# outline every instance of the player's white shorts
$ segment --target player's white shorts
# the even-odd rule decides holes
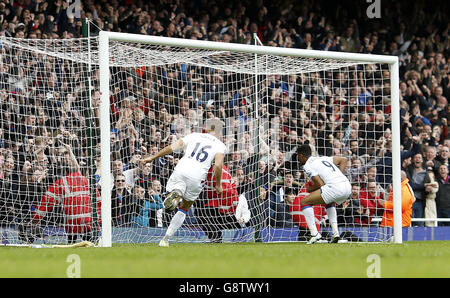
[[[193,179],[175,171],[170,176],[166,186],[166,191],[171,192],[175,191],[183,197],[187,201],[193,201],[197,199],[203,189],[202,181],[196,180],[198,179]]]
[[[326,204],[337,203],[335,204],[340,204],[349,198],[351,194],[351,190],[352,188],[350,183],[348,182],[342,182],[338,183],[332,184],[327,184],[323,185],[320,189],[322,198]]]

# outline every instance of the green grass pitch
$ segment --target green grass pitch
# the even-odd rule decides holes
[[[369,256],[374,255],[379,256],[379,276],[383,278],[450,277],[450,241],[426,241],[422,242],[406,242],[402,244],[322,244],[308,245],[301,243],[189,244],[173,244],[168,248],[162,248],[154,244],[115,245],[111,248],[41,248],[15,247],[0,247],[0,277],[64,278],[69,267],[68,256],[72,254],[79,256],[80,264],[80,277],[85,278],[234,278],[299,278],[303,277],[316,278],[365,278],[373,261]]]

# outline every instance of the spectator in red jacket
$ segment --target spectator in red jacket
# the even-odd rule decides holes
[[[383,198],[377,194],[377,186],[376,181],[370,180],[367,184],[367,189],[361,191],[360,200],[360,206],[364,208],[366,213],[368,209],[368,217],[362,220],[362,225],[370,225],[374,216],[382,215],[383,211],[384,211],[383,206],[378,204],[378,200]]]

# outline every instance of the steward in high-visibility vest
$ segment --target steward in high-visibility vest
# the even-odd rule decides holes
[[[62,211],[64,218],[64,226],[68,239],[68,243],[74,243],[79,235],[85,240],[91,241],[92,235],[92,208],[90,192],[89,179],[81,174],[79,165],[72,151],[70,146],[65,144],[59,140],[62,146],[66,149],[64,159],[67,166],[65,169],[68,174],[57,180],[47,189],[32,216],[31,224],[36,227],[48,213],[52,212],[56,206],[61,206]],[[96,206],[98,218],[100,222],[100,213],[101,203],[98,189],[96,196],[97,199]]]

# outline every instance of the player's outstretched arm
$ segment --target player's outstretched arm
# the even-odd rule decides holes
[[[151,162],[156,159],[164,156],[167,155],[171,154],[176,151],[184,147],[184,142],[180,139],[170,145],[165,147],[158,152],[154,155],[141,159],[140,162],[144,164],[147,163]]]
[[[346,158],[344,157],[334,156],[333,159],[333,163],[337,166],[338,166],[342,173],[344,173],[344,172],[347,167],[348,162]]]

